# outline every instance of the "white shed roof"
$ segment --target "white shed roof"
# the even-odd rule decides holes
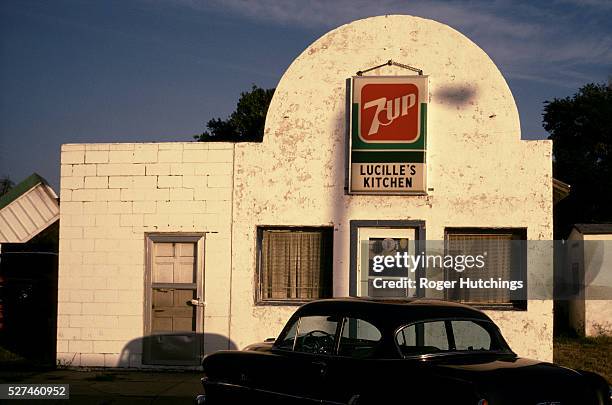
[[[42,177],[36,174],[32,174],[0,198],[0,243],[25,243],[53,223],[59,218],[59,205],[57,195]]]
[[[579,232],[583,234],[612,234],[612,223],[592,223],[590,224],[574,224],[574,228]]]

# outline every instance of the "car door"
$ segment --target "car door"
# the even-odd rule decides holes
[[[266,368],[266,376],[259,376],[257,384],[260,395],[259,399],[265,399],[267,403],[320,404],[325,394],[325,379],[330,363],[334,360],[337,344],[338,334],[341,327],[341,318],[332,317],[323,315],[301,316],[277,342],[273,350],[273,356],[263,361],[270,361]]]
[[[328,357],[323,363],[324,370],[322,374],[321,391],[321,398],[325,404],[352,403],[365,388],[372,385],[372,373],[378,374],[373,367],[380,367],[376,362],[375,355],[381,343],[382,337],[381,331],[371,323],[358,317],[344,317],[338,334],[336,354]]]

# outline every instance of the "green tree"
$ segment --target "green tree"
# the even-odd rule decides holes
[[[9,190],[15,186],[14,182],[9,178],[10,177],[6,175],[1,177],[0,178],[0,196],[6,194]]]
[[[553,173],[556,178],[571,185],[571,193],[567,198],[559,202],[554,208],[555,238],[566,238],[574,223],[602,223],[612,222],[612,86],[601,84],[587,84],[571,97],[544,102],[543,126],[550,134],[549,139],[553,140]]]
[[[209,120],[205,127],[208,129],[201,134],[193,137],[199,141],[219,141],[242,142],[261,142],[263,138],[264,127],[267,111],[275,89],[263,89],[253,85],[252,89],[246,92],[242,92],[237,104],[236,109],[225,121],[219,118]]]

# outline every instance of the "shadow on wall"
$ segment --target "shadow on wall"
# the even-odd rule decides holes
[[[203,356],[220,350],[237,350],[237,345],[227,337],[222,335],[211,333],[159,333],[134,339],[127,343],[123,348],[115,366],[120,367],[136,367],[162,365],[167,366],[199,366]]]
[[[471,86],[462,86],[448,85],[440,88],[432,95],[432,99],[433,99],[442,104],[447,104],[459,106],[464,106],[476,99],[477,91],[475,87]]]
[[[350,289],[348,275],[344,279],[343,272],[337,270],[349,266],[349,247],[341,240],[340,236],[349,229],[349,215],[347,211],[347,197],[349,182],[348,170],[349,166],[350,115],[348,113],[352,107],[352,101],[350,97],[352,80],[346,78],[344,92],[344,107],[336,112],[329,124],[334,130],[334,142],[329,151],[330,161],[326,165],[330,169],[329,177],[325,181],[325,190],[331,201],[331,216],[329,225],[333,226],[334,230],[333,234],[332,289],[332,296],[348,296]],[[342,284],[346,288],[339,288]]]

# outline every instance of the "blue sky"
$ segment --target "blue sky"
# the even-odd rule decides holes
[[[355,19],[384,14],[409,14],[438,20],[458,29],[478,44],[491,56],[507,79],[519,107],[523,139],[537,139],[547,137],[541,125],[542,101],[571,95],[586,82],[606,82],[612,73],[612,0],[511,1],[507,0],[408,1],[386,0],[375,1],[207,0],[116,0],[98,1],[70,0],[39,1],[29,0],[3,0],[0,4],[0,173],[18,182],[34,171],[47,178],[55,189],[59,188],[59,152],[61,143],[89,142],[188,141],[201,132],[210,118],[227,116],[233,109],[240,93],[254,84],[264,87],[274,87],[291,61],[312,42],[332,28]]]

